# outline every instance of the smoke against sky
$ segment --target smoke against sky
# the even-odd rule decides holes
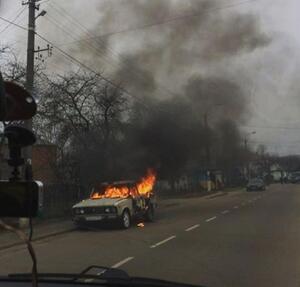
[[[241,97],[237,100],[243,112],[241,124],[248,124],[250,130],[260,126],[295,126],[299,121],[298,79],[299,39],[297,30],[299,3],[295,0],[281,0],[275,1],[265,0],[255,1],[226,9],[214,9],[218,7],[227,6],[230,2],[220,0],[210,1],[128,1],[123,0],[113,1],[100,1],[90,0],[88,6],[84,0],[68,1],[58,1],[54,0],[41,5],[49,14],[38,19],[38,31],[80,59],[85,61],[93,68],[115,77],[137,95],[143,97],[141,93],[161,98],[172,97],[171,94],[182,95],[191,79],[220,79],[234,84],[240,91]],[[269,150],[284,153],[299,152],[293,143],[300,140],[295,130],[266,129],[257,129],[257,134],[252,140],[269,143]],[[69,18],[58,13],[61,7],[96,35],[101,35],[145,25],[184,15],[198,15],[192,17],[143,29],[120,33],[102,38],[100,42],[93,39],[69,45],[74,39],[51,24],[50,19],[55,20],[65,29],[73,32],[72,37],[85,39],[90,37],[71,23]],[[70,64],[54,51],[54,56],[47,60],[48,67],[57,70]],[[22,32],[17,32],[14,27],[2,35],[5,39],[13,41],[23,38],[23,43],[19,43],[19,48],[26,44],[26,35]],[[3,2],[3,15],[11,17],[21,6],[18,0]],[[26,13],[20,19],[22,24],[26,25]],[[229,1],[234,4],[240,1]],[[140,87],[146,89],[141,92]]]

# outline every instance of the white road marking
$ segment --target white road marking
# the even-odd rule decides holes
[[[118,268],[123,265],[132,260],[133,259],[135,258],[133,257],[128,257],[123,260],[111,266],[111,268]]]
[[[226,214],[230,212],[229,210],[225,210],[220,213],[225,214]]]
[[[234,206],[234,209],[238,209],[239,208],[238,204],[237,206]]]
[[[118,268],[128,262],[132,260],[133,259],[135,258],[133,257],[128,257],[123,260],[117,263],[110,267],[113,268]],[[89,283],[94,281],[96,279],[94,278],[88,278],[84,280],[84,282]],[[107,271],[105,270],[102,271],[97,273],[96,275],[101,275]]]
[[[155,244],[150,246],[150,248],[155,248],[173,239],[177,237],[174,235],[172,236],[171,236]]]
[[[218,217],[215,216],[213,217],[212,217],[206,220],[206,222],[209,222],[214,220]]]
[[[199,227],[201,225],[198,224],[194,225],[184,230],[188,232],[189,231],[191,231]]]

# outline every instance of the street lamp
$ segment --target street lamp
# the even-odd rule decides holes
[[[244,145],[246,151],[247,149],[248,138],[252,135],[257,133],[256,132],[256,131],[254,131],[247,133],[245,136],[244,141]]]
[[[207,135],[206,136],[207,138],[205,142],[206,161],[206,163],[209,168],[210,162],[210,141],[209,130],[208,119],[208,115],[211,111],[213,108],[223,106],[225,105],[221,103],[216,103],[218,104],[210,105],[204,113],[203,118],[205,131]]]
[[[246,175],[248,178],[248,179],[250,178],[250,174],[249,159],[247,151],[248,138],[252,135],[256,134],[256,131],[252,131],[250,132],[245,135],[244,142],[244,146],[246,158]]]
[[[44,10],[43,10],[35,17],[35,21],[38,17],[46,15],[47,12]]]
[[[210,138],[208,122],[208,115],[211,110],[216,107],[222,106],[225,104],[218,103],[217,104],[211,105],[208,107],[204,113],[203,118],[204,122],[204,126],[206,134],[205,149],[206,157],[207,173],[207,191],[211,191],[210,170],[209,172],[210,166]]]

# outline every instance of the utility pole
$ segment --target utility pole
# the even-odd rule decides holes
[[[37,9],[36,4],[35,5],[36,0],[27,0],[29,1],[25,4],[28,4],[29,11],[28,16],[28,31],[27,52],[27,57],[26,78],[26,88],[28,92],[32,93],[33,89],[34,77],[34,56],[35,50],[34,52],[35,44],[35,10]],[[29,125],[31,129],[31,121],[27,121],[28,123],[28,127]]]
[[[34,58],[35,36],[35,20],[36,0],[28,0],[28,2],[22,2],[22,5],[28,5],[29,10],[28,13],[28,26],[27,49],[27,56],[26,77],[25,89],[32,95],[34,83]],[[23,153],[25,164],[23,170],[23,177],[27,180],[33,180],[32,163],[32,150],[31,146],[29,146],[24,148]],[[29,225],[29,221],[28,218],[19,218],[19,225],[21,228]],[[28,130],[32,131],[32,119],[30,119],[25,121],[25,126]]]
[[[208,123],[208,117],[210,113],[213,109],[217,107],[224,106],[224,104],[222,103],[218,103],[208,107],[204,112],[203,119],[204,127],[206,135],[205,145],[206,163],[207,167],[210,168],[211,162],[211,138],[211,134]]]
[[[22,5],[28,5],[28,20],[27,55],[26,78],[25,89],[33,96],[34,84],[34,67],[35,53],[40,52],[46,50],[50,51],[49,44],[46,49],[41,49],[35,50],[35,25],[36,19],[40,16],[44,16],[46,13],[46,11],[41,11],[36,17],[35,13],[37,9],[38,11],[40,6],[35,4],[41,0],[29,0],[26,2],[22,2]],[[33,147],[29,146],[24,149],[23,153],[25,164],[23,171],[23,177],[29,181],[33,180],[32,161],[32,148]],[[27,218],[20,218],[19,223],[20,227],[28,226],[29,222]],[[25,126],[28,130],[32,131],[32,119],[25,121]]]
[[[250,161],[249,157],[248,148],[248,137],[252,135],[256,134],[256,131],[254,131],[247,133],[245,136],[244,141],[244,145],[246,161],[246,174],[249,181],[250,177],[250,166],[249,166],[250,164],[249,159]]]
[[[28,26],[27,55],[26,78],[26,82],[25,87],[28,92],[32,95],[34,90],[34,71],[35,53],[38,53],[40,57],[37,58],[40,59],[41,57],[40,52],[47,51],[49,56],[52,52],[52,48],[48,44],[46,49],[40,49],[40,47],[35,51],[35,25],[36,19],[40,16],[44,16],[47,11],[43,10],[36,16],[35,12],[39,9],[39,5],[35,4],[41,0],[29,0],[26,2],[22,2],[22,5],[28,5]],[[33,175],[32,170],[32,147],[31,146],[24,148],[24,152],[23,155],[25,160],[25,164],[24,175],[27,180],[32,180]],[[25,121],[25,126],[28,130],[32,131],[32,119]]]
[[[212,136],[211,132],[209,128],[208,121],[208,116],[212,109],[218,106],[223,106],[222,102],[214,105],[208,107],[205,111],[203,116],[204,128],[206,134],[205,147],[206,166],[207,170],[207,191],[211,191],[211,171],[210,171],[212,166],[211,163],[211,147],[212,141],[211,143],[212,137]]]
[[[247,139],[245,137],[244,142],[244,148],[246,152],[247,150]]]
[[[27,51],[27,55],[26,78],[26,84],[25,86],[27,91],[31,94],[33,93],[34,81],[34,58],[35,50],[34,52],[35,44],[35,10],[37,9],[36,4],[36,0],[28,0],[28,2],[23,2],[22,5],[28,5],[28,30]],[[27,146],[24,150],[25,166],[26,166],[24,174],[31,177],[32,173],[31,161],[32,157],[32,148]],[[31,131],[32,129],[32,119],[25,121],[25,127]],[[32,180],[32,178],[25,178],[28,180]]]
[[[206,111],[204,114],[204,127],[206,135],[205,146],[206,162],[208,169],[210,166],[210,133],[208,125],[208,114]]]

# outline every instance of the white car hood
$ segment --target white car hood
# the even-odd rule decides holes
[[[80,202],[74,205],[73,208],[80,207],[86,207],[103,206],[115,206],[122,202],[129,199],[125,198],[102,198],[100,199],[87,199]]]

